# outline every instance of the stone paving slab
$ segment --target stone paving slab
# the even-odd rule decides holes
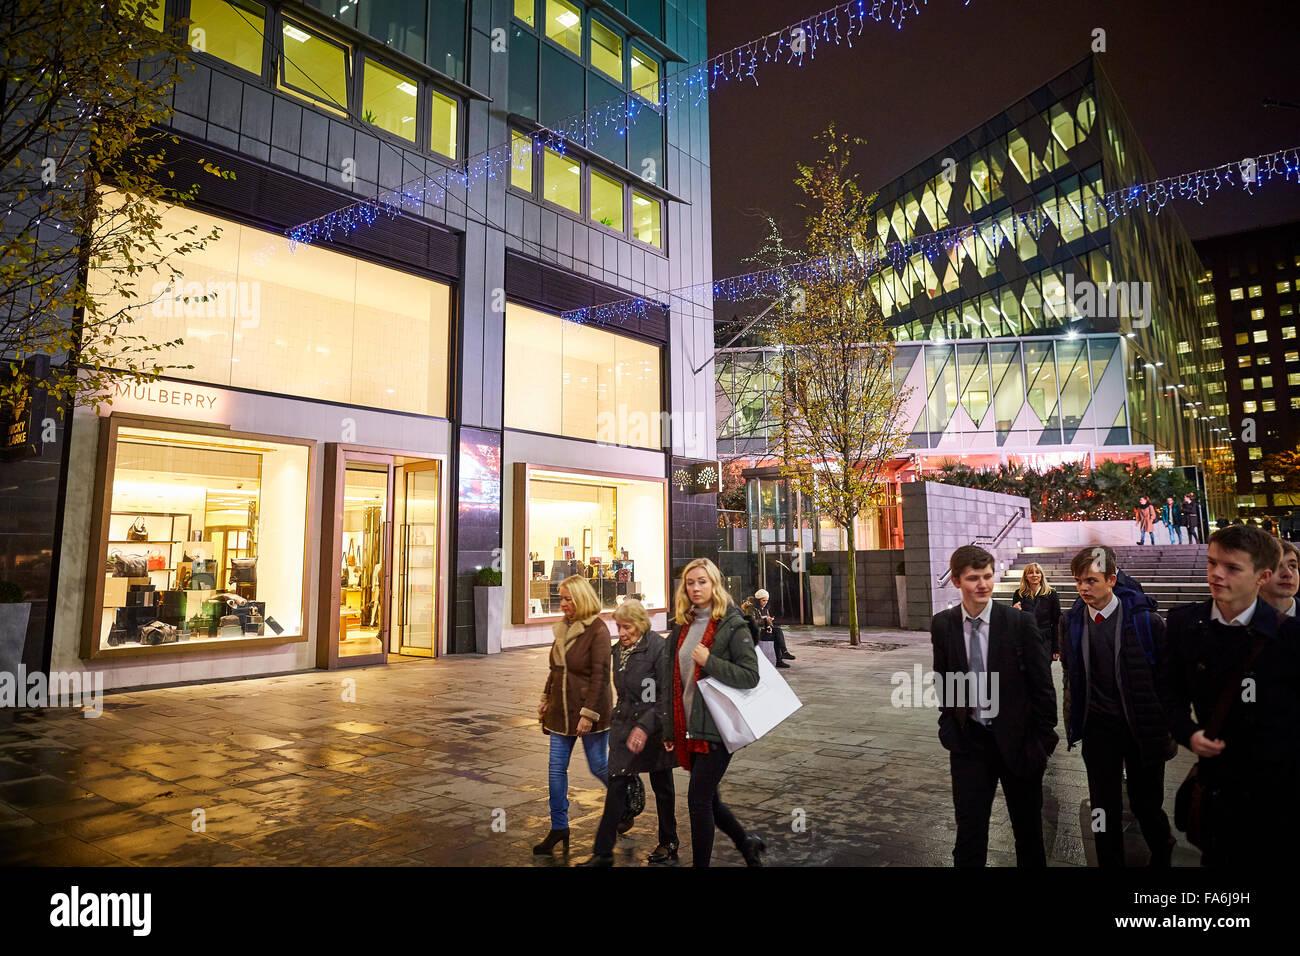
[[[86,720],[79,711],[22,712],[0,735],[0,864],[95,866],[406,865],[561,866],[587,857],[605,795],[577,753],[570,767],[571,857],[535,858],[530,849],[548,831],[547,746],[533,709],[546,673],[546,648],[529,648],[491,657],[463,656],[361,669],[117,693],[105,697],[103,717]],[[863,641],[895,649],[848,648],[842,628],[790,628],[787,637],[798,659],[783,673],[805,706],[769,735],[736,755],[722,784],[723,798],[747,828],[765,837],[769,866],[949,866],[955,832],[947,756],[937,741],[934,709],[892,706],[895,675],[930,669],[929,633],[888,629],[864,630]],[[1081,754],[1061,744],[1045,776],[1044,835],[1052,865],[1086,865],[1093,856]],[[616,847],[617,865],[640,865],[657,840],[652,793],[646,813]],[[1000,793],[992,813],[990,864],[1014,865],[1013,839]],[[690,861],[685,771],[674,771],[682,862]],[[1167,813],[1192,757],[1184,752],[1166,768]],[[1146,852],[1132,818],[1125,817],[1130,862],[1143,863]],[[742,865],[741,857],[719,833],[714,865]],[[1196,865],[1198,853],[1180,842],[1174,864]],[[355,701],[344,700],[344,680],[355,683]]]

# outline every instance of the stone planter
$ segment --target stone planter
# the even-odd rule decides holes
[[[19,666],[22,661],[31,606],[29,602],[0,604],[0,673],[13,675],[11,679],[16,682]],[[9,726],[15,717],[15,710],[6,707],[0,710],[0,726]],[[22,695],[25,689],[18,686],[17,692]]]
[[[493,654],[500,653],[504,614],[504,586],[476,586],[474,590],[475,612],[475,631],[476,653]]]
[[[906,576],[900,575],[895,575],[895,587],[898,607],[899,627],[904,629],[908,628],[907,591],[907,580]]]
[[[831,610],[832,576],[828,575],[809,575],[809,579],[811,595],[811,608],[813,624],[819,626],[825,626],[830,623]]]

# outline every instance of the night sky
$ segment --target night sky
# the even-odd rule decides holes
[[[812,137],[833,119],[844,131],[868,140],[855,154],[861,184],[867,192],[884,185],[1089,54],[1093,29],[1106,29],[1107,48],[1102,63],[1160,177],[1300,144],[1300,110],[1263,108],[1264,97],[1300,104],[1300,2],[1209,2],[1205,0],[975,0],[934,0],[900,30],[871,23],[851,49],[836,46],[803,67],[770,65],[759,76],[760,86],[730,82],[713,93],[711,108],[714,275],[719,278],[754,269],[740,260],[757,246],[764,232],[762,220],[746,213],[770,212],[792,233],[802,228],[793,164],[819,155]],[[1180,202],[1175,208],[1194,239],[1300,219],[1300,185],[1274,183],[1255,198],[1224,192],[1202,205]],[[711,56],[832,5],[832,0],[708,0],[708,29]]]

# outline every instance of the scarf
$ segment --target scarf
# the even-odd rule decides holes
[[[686,717],[683,701],[683,685],[680,667],[680,650],[688,634],[695,612],[691,610],[687,623],[680,627],[678,640],[673,654],[674,680],[673,704],[675,749],[679,765],[686,770],[691,770],[689,753],[708,753],[708,741],[696,738],[688,739]],[[711,650],[719,620],[711,618],[700,641],[700,645]],[[703,668],[695,663],[695,677],[697,689],[697,706],[705,706],[697,684],[703,675]]]

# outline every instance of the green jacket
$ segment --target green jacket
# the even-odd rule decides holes
[[[711,677],[726,685],[741,689],[749,689],[757,686],[759,679],[758,662],[747,619],[737,607],[731,605],[718,625],[703,676]],[[697,684],[695,700],[690,717],[688,732],[689,737],[717,743],[723,742]],[[668,642],[670,677],[676,672],[678,651],[684,627],[675,623],[670,632]],[[668,709],[668,721],[673,719],[674,707]],[[666,734],[664,739],[672,739],[670,734]]]

